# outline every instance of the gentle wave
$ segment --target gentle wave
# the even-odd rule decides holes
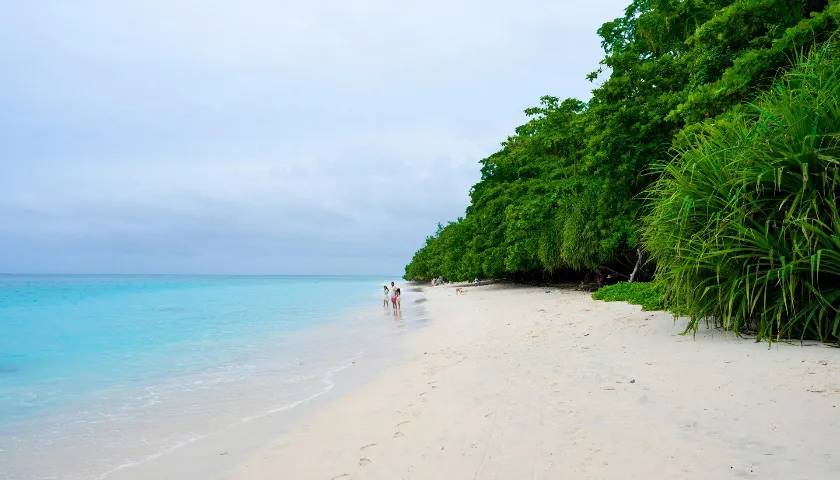
[[[278,413],[287,411],[312,401],[332,391],[336,385],[333,379],[335,375],[351,367],[364,355],[361,353],[349,359],[347,363],[327,371],[320,380],[324,387],[321,391],[290,403],[275,407],[259,414],[242,418],[216,431],[202,435],[195,436],[181,441],[163,450],[136,461],[124,463],[100,475],[97,480],[103,480],[117,472],[125,469],[139,466],[172,453],[184,447],[209,437],[219,434],[246,423]]]

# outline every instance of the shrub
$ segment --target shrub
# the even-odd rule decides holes
[[[688,328],[696,330],[699,321],[708,320],[736,333],[750,331],[766,341],[795,337],[837,342],[840,337],[840,149],[840,66],[836,44],[827,44],[813,50],[752,105],[746,106],[697,128],[677,148],[674,160],[661,168],[661,176],[649,190],[650,207],[643,236],[657,267],[657,278],[666,286],[665,297],[666,307],[677,303],[692,318]]]
[[[622,301],[633,304],[641,305],[643,310],[664,310],[664,287],[657,282],[622,282],[601,288],[592,294],[592,299],[611,302],[612,301]]]

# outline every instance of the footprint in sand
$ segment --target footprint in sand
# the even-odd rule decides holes
[[[368,465],[373,462],[368,458],[366,457],[362,457],[361,459],[360,457],[359,464],[360,466],[364,466]]]
[[[412,422],[410,420],[406,420],[399,423],[395,425],[394,430],[395,428],[395,434],[394,432],[393,438],[398,438],[404,436],[404,434],[400,429],[401,426]]]
[[[360,446],[360,451],[363,451],[367,449],[377,445],[376,443],[372,443],[365,445],[361,447]]]
[[[333,477],[332,476],[330,480],[336,480],[344,478],[350,478],[350,474],[346,473],[341,474]]]

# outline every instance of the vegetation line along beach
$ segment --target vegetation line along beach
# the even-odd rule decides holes
[[[708,1],[637,0],[628,5],[625,16],[604,24],[599,30],[605,55],[598,70],[588,76],[597,85],[588,101],[547,96],[525,113],[531,118],[504,141],[499,151],[482,160],[481,179],[471,190],[466,215],[439,227],[406,267],[405,277],[412,280],[494,278],[551,280],[577,278],[598,285],[615,281],[654,280],[647,302],[690,317],[689,331],[705,320],[737,333],[754,333],[760,340],[815,339],[836,343],[840,340],[840,67],[838,60],[840,2],[785,0]]]

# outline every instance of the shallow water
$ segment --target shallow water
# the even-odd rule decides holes
[[[4,478],[107,478],[109,473],[148,461],[237,424],[293,409],[331,390],[340,374],[362,358],[383,357],[406,326],[419,325],[421,304],[410,305],[413,293],[406,293],[406,314],[413,320],[396,319],[380,306],[382,278],[374,277],[100,276],[0,276],[0,377],[0,475]]]

